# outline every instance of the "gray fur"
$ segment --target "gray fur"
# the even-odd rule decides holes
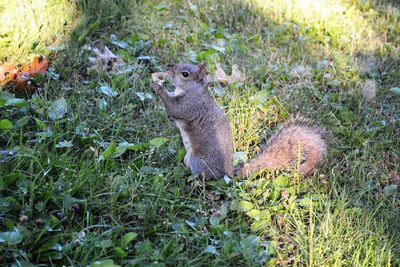
[[[204,65],[177,64],[168,71],[168,75],[175,87],[180,88],[180,93],[173,95],[164,90],[158,84],[153,84],[153,91],[159,95],[166,109],[167,113],[181,125],[182,129],[188,137],[188,141],[185,147],[190,146],[191,153],[185,157],[185,165],[191,169],[192,173],[202,174],[206,179],[219,178],[227,174],[231,175],[233,171],[232,160],[232,150],[233,146],[231,129],[228,121],[224,113],[218,106],[212,98],[207,89],[207,79]],[[190,76],[186,78],[181,75],[184,70],[190,72]]]

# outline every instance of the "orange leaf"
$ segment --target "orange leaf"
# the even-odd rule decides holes
[[[49,66],[49,62],[47,58],[43,57],[35,57],[30,67],[27,63],[20,68],[14,63],[9,63],[0,65],[0,84],[15,83],[17,89],[21,90],[26,89],[31,89],[30,83],[30,79],[34,77],[36,74],[45,75],[46,72]]]
[[[44,75],[49,67],[49,63],[47,58],[43,57],[44,58],[36,57],[35,57],[30,68],[28,65],[24,65],[21,71],[16,75],[15,80],[16,88],[20,90],[25,89],[29,89],[30,87],[30,80],[33,76],[37,74]]]
[[[15,64],[10,63],[6,63],[1,65],[0,66],[0,84],[5,84],[9,82],[13,79],[13,76],[16,72],[17,68]]]
[[[32,63],[32,65],[29,71],[32,75],[37,74],[45,75],[46,72],[49,66],[49,62],[47,58],[43,57],[44,58],[35,57]]]

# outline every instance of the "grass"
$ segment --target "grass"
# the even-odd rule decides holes
[[[51,74],[36,81],[39,87],[36,93],[17,92],[10,86],[2,86],[0,94],[0,247],[2,265],[135,266],[395,266],[400,265],[400,212],[399,177],[400,169],[399,96],[396,90],[400,76],[399,42],[400,10],[394,1],[321,1],[311,6],[311,1],[234,0],[148,1],[17,1],[11,4],[0,0],[0,16],[5,23],[0,24],[0,62],[28,62],[34,55],[43,54],[52,60]],[[331,132],[329,153],[325,162],[312,177],[304,178],[295,173],[260,173],[245,181],[225,179],[207,182],[191,175],[181,162],[183,149],[178,131],[150,89],[150,73],[164,69],[168,62],[208,60],[210,73],[218,62],[228,69],[235,63],[248,77],[247,81],[223,87],[211,83],[210,89],[217,102],[225,111],[233,128],[235,149],[250,159],[282,122],[297,114],[310,118]],[[105,45],[126,61],[125,73],[92,68],[87,58],[94,55],[92,48]]]

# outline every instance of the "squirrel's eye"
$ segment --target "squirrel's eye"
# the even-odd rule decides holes
[[[183,77],[188,77],[189,76],[189,72],[185,71],[183,71],[182,74]]]

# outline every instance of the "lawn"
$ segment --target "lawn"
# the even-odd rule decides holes
[[[36,75],[29,90],[17,89],[11,84],[0,84],[0,266],[400,266],[400,5],[395,0],[285,0],[98,0],[30,0],[12,1],[0,0],[0,63],[30,63],[35,56],[46,56],[50,61],[50,67],[45,76]],[[208,71],[213,74],[218,63],[229,73],[235,63],[247,80],[226,85],[211,81],[209,91],[228,116],[233,131],[236,163],[252,158],[284,121],[297,115],[308,118],[329,131],[329,149],[325,161],[311,177],[302,177],[296,172],[260,172],[245,181],[233,176],[207,182],[189,172],[181,162],[185,153],[178,130],[158,99],[151,91],[151,73],[164,70],[169,62],[197,63],[204,60],[208,61]]]

